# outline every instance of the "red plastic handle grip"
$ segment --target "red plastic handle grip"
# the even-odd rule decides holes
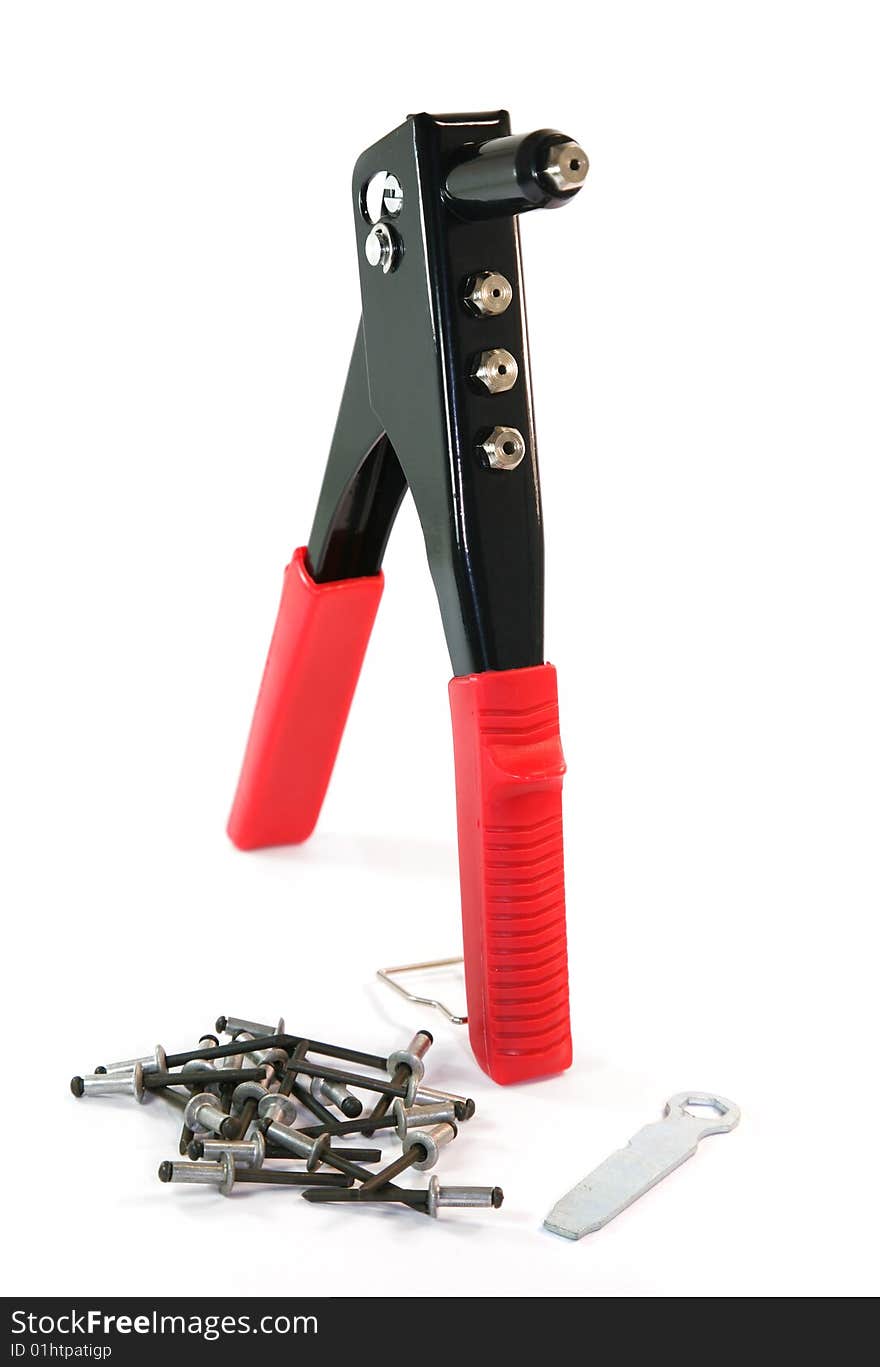
[[[327,788],[384,585],[383,575],[317,584],[308,573],[305,548],[299,548],[286,568],[281,602],[263,676],[228,828],[230,838],[241,850],[305,841],[314,829]]]
[[[466,986],[471,1044],[480,1066],[498,1083],[511,1083],[558,1072],[571,1064],[561,804],[562,780],[565,768],[559,733],[556,671],[550,664],[536,667],[453,678],[449,687],[454,739]]]

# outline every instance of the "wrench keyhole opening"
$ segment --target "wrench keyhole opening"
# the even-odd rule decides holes
[[[714,1102],[706,1102],[688,1101],[683,1108],[686,1113],[694,1118],[702,1120],[723,1118],[727,1113],[726,1108]]]

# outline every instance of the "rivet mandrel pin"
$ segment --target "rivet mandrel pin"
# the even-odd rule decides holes
[[[216,1071],[214,1064],[207,1060],[185,1062],[178,1075],[181,1084],[188,1086],[188,1079],[191,1075],[199,1073],[203,1075]],[[194,1135],[192,1130],[187,1123],[184,1110],[184,1118],[179,1139],[179,1154],[184,1155]],[[215,1084],[195,1083],[189,1088],[191,1096],[200,1091],[211,1091],[219,1096],[220,1090],[219,1083]],[[202,1036],[199,1042],[201,1046],[206,1036]],[[170,1093],[171,1089],[166,1089],[166,1096]]]
[[[373,1174],[330,1147],[330,1139],[328,1135],[317,1138],[310,1138],[277,1121],[262,1121],[261,1124],[266,1140],[296,1157],[305,1159],[308,1171],[314,1172],[323,1163],[361,1182],[370,1180]]]
[[[388,1185],[364,1198],[359,1188],[345,1191],[303,1192],[304,1198],[314,1203],[335,1202],[349,1202],[353,1204],[376,1202],[399,1203],[420,1211],[435,1219],[440,1208],[451,1207],[476,1209],[483,1208],[498,1209],[503,1204],[504,1196],[501,1187],[456,1186],[442,1187],[435,1175],[430,1181],[427,1189],[412,1191]]]
[[[250,1139],[241,1141],[220,1138],[196,1137],[189,1144],[187,1150],[188,1156],[194,1160],[219,1161],[223,1154],[228,1154],[238,1167],[257,1170],[262,1167],[266,1156],[266,1146],[264,1137],[261,1131],[257,1130]]]
[[[386,1185],[408,1168],[413,1167],[419,1170],[431,1169],[438,1160],[440,1149],[451,1142],[456,1137],[458,1130],[454,1122],[446,1122],[425,1130],[409,1130],[402,1141],[403,1152],[397,1159],[374,1175],[360,1187],[359,1195],[364,1197]]]
[[[382,1160],[383,1154],[382,1150],[377,1148],[355,1147],[351,1146],[337,1147],[322,1147],[319,1151],[320,1161],[329,1163],[333,1157],[341,1158],[355,1164],[373,1164]],[[267,1158],[280,1159],[291,1159],[291,1153],[283,1148],[268,1145],[266,1154]],[[319,1140],[325,1137],[321,1136]]]
[[[257,1066],[264,1065],[272,1065],[279,1077],[283,1074],[288,1062],[288,1052],[277,1046],[265,1048],[255,1047],[247,1052],[245,1056],[248,1062]],[[245,1036],[240,1036],[239,1040],[244,1040]]]
[[[312,1090],[308,1089],[301,1083],[294,1080],[291,1085],[291,1093],[317,1121],[319,1130],[335,1133],[340,1125],[348,1123],[339,1119]]]
[[[367,1116],[362,1116],[355,1120],[334,1122],[333,1126],[323,1122],[300,1127],[300,1132],[311,1138],[320,1138],[325,1132],[334,1138],[347,1136],[355,1134],[371,1135],[374,1131],[392,1129],[396,1127],[396,1119],[392,1116],[385,1116],[379,1122],[374,1122]]]
[[[351,1179],[341,1174],[280,1171],[263,1169],[238,1170],[231,1156],[225,1153],[215,1162],[178,1163],[166,1161],[159,1165],[158,1174],[160,1181],[212,1186],[228,1197],[236,1184],[339,1188],[349,1186]]]
[[[205,1067],[188,1074],[173,1072],[156,1072],[144,1076],[144,1085],[149,1091],[177,1085],[215,1087],[235,1085],[247,1081],[263,1081],[274,1075],[266,1070],[271,1066],[236,1069],[218,1069],[211,1067]]]
[[[259,1102],[268,1094],[268,1087],[265,1081],[253,1081],[238,1084],[233,1091],[231,1101],[231,1121],[226,1138],[237,1140],[245,1138],[252,1122],[256,1119]]]
[[[99,1065],[95,1070],[95,1074],[108,1074],[127,1073],[132,1072],[136,1065],[140,1064],[145,1075],[155,1072],[162,1072],[167,1071],[167,1058],[166,1053],[162,1045],[156,1045],[152,1054],[120,1061],[105,1065]]]
[[[310,1052],[384,1071],[387,1064],[386,1057],[315,1040],[305,1041]],[[365,1076],[333,1068],[304,1059],[300,1070],[311,1076],[317,1075],[343,1082],[350,1085],[380,1092],[387,1091],[389,1083]],[[228,1044],[190,1050],[167,1056],[169,1070],[199,1059],[213,1061],[237,1054],[242,1048],[237,1039]],[[252,1041],[255,1046],[262,1048],[277,1046],[287,1050],[295,1047],[304,1042],[303,1037],[282,1033],[256,1038]]]
[[[413,1104],[418,1085],[423,1079],[425,1070],[424,1057],[434,1041],[432,1034],[426,1030],[420,1030],[413,1037],[405,1049],[395,1051],[387,1058],[387,1068],[391,1078],[391,1087],[396,1088],[405,1087],[404,1099],[409,1107]],[[386,1093],[376,1104],[370,1114],[369,1119],[374,1122],[382,1119],[391,1107],[391,1096]],[[363,1132],[369,1136],[371,1131],[367,1129]]]
[[[272,1122],[276,1121],[286,1126],[294,1126],[297,1116],[297,1110],[295,1102],[288,1096],[275,1093],[267,1093],[258,1101],[257,1114],[260,1119]]]

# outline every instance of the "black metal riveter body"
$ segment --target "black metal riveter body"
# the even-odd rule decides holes
[[[320,811],[382,589],[381,565],[393,524],[408,489],[419,517],[454,675],[449,689],[454,741],[468,1028],[477,1061],[496,1081],[510,1084],[559,1072],[571,1065],[561,808],[562,758],[555,668],[544,657],[544,555],[542,514],[518,225],[521,212],[572,202],[589,166],[582,148],[565,134],[549,128],[513,137],[506,111],[412,116],[358,157],[351,184],[363,308],[310,536],[291,558],[228,828],[233,843],[246,850],[307,840]],[[540,985],[522,1010],[521,988]]]
[[[317,583],[377,574],[402,497],[409,487],[417,507],[455,675],[543,664],[544,555],[540,496],[516,212],[556,202],[531,174],[517,179],[516,156],[526,161],[550,141],[566,142],[564,135],[548,131],[512,139],[506,111],[444,116],[415,115],[362,155],[354,170],[355,197],[374,174],[389,166],[405,187],[398,212],[386,216],[387,229],[406,256],[406,269],[377,270],[359,253],[363,310],[308,548],[309,569]],[[506,350],[519,360],[518,382],[503,396],[504,424],[524,434],[527,453],[519,468],[504,479],[474,458],[475,444],[499,422],[499,399],[470,378],[464,360],[485,350],[490,335],[492,347]],[[513,287],[510,305],[490,322],[462,307],[462,292],[476,262],[490,266]],[[515,144],[499,154],[501,194],[486,167],[492,158],[471,155],[475,145]],[[474,171],[447,213],[456,176],[446,170],[455,161]],[[437,452],[448,452],[448,462],[437,462]]]

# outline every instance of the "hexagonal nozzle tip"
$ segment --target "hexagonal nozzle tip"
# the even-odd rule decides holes
[[[547,149],[540,171],[557,192],[567,195],[579,189],[583,183],[589,170],[589,160],[582,147],[574,141],[568,140],[551,146]]]

